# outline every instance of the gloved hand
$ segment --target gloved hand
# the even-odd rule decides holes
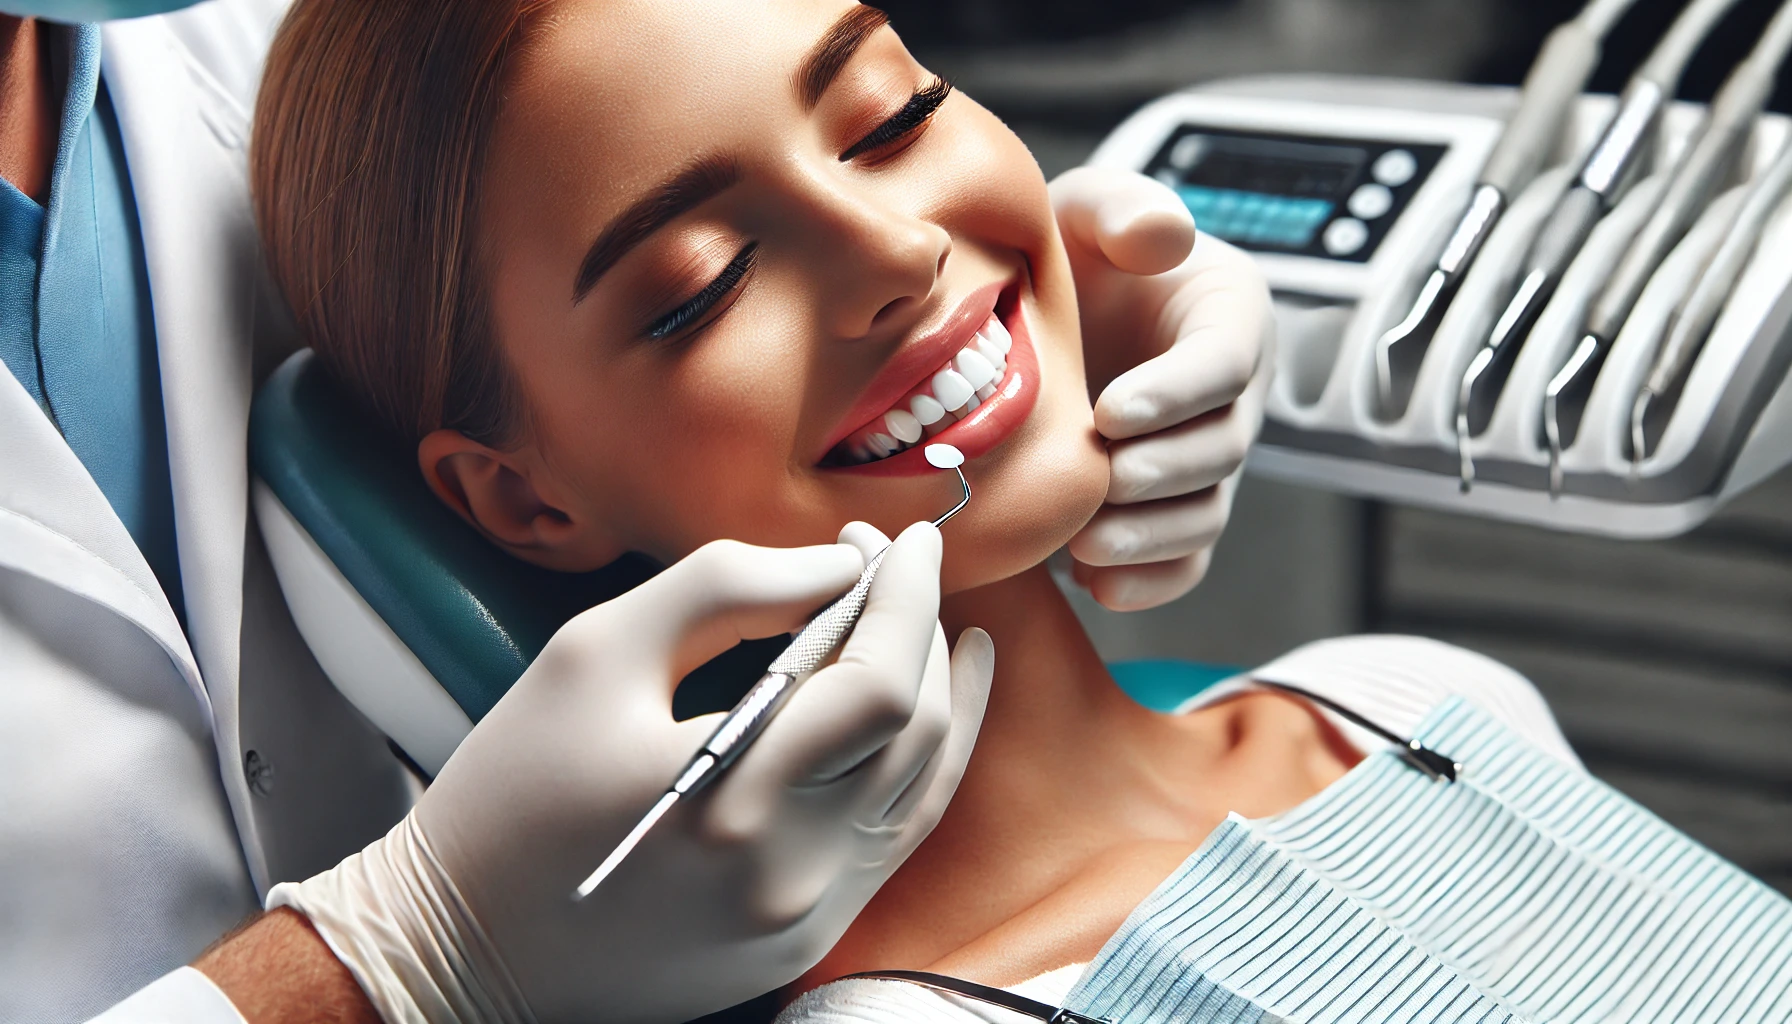
[[[1075,277],[1090,385],[1097,392],[1095,426],[1110,442],[1111,476],[1107,503],[1069,544],[1076,579],[1102,604],[1117,611],[1149,608],[1184,595],[1205,575],[1213,546],[1227,523],[1240,466],[1259,428],[1273,364],[1274,327],[1265,279],[1248,256],[1217,238],[1196,234],[1193,218],[1172,190],[1141,174],[1080,167],[1055,178],[1049,189]]]
[[[715,728],[718,715],[673,722],[673,689],[687,672],[740,640],[799,629],[810,613],[848,588],[885,538],[864,524],[853,524],[838,545],[779,551],[723,541],[706,546],[630,593],[570,621],[454,754],[412,813],[388,835],[326,873],[272,890],[267,903],[304,912],[389,1021],[684,1021],[788,983],[817,961],[941,816],[970,755],[993,671],[993,646],[980,630],[966,631],[950,658],[938,622],[940,537],[928,523],[906,530],[884,561],[861,620],[834,663],[813,674],[727,776],[668,815],[611,877],[581,903],[571,893],[643,814]]]

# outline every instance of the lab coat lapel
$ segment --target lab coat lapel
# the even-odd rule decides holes
[[[0,372],[0,503],[0,567],[42,579],[113,611],[151,636],[166,651],[207,715],[211,706],[187,640],[159,582],[96,483],[37,404],[10,373]]]
[[[247,425],[252,388],[252,344],[258,295],[258,251],[246,196],[247,111],[203,70],[161,18],[106,24],[102,41],[103,75],[118,117],[142,231],[158,345],[180,565],[191,644],[213,709],[222,778],[258,886],[266,868],[239,754],[239,669],[248,506]]]

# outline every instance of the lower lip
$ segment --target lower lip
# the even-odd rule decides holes
[[[988,453],[1005,441],[1030,415],[1038,398],[1038,361],[1022,308],[1017,301],[1013,313],[1005,322],[1013,341],[1007,360],[1006,371],[995,394],[970,415],[943,431],[894,456],[866,464],[836,468],[831,471],[870,476],[892,477],[931,474],[939,471],[925,460],[924,449],[930,444],[948,444],[958,448],[970,461]]]

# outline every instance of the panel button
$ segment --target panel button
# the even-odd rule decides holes
[[[1187,135],[1178,140],[1174,145],[1169,156],[1170,165],[1180,171],[1186,171],[1195,165],[1205,154],[1208,147],[1207,137],[1199,135]]]
[[[1347,204],[1350,212],[1357,217],[1367,221],[1378,219],[1390,211],[1395,198],[1389,188],[1383,185],[1372,183],[1368,183],[1359,187],[1350,197]]]
[[[1362,221],[1349,217],[1336,220],[1327,227],[1323,237],[1323,245],[1327,252],[1335,256],[1344,257],[1353,255],[1361,250],[1369,239],[1369,229]]]
[[[1416,157],[1409,151],[1402,149],[1395,149],[1385,153],[1373,164],[1372,173],[1376,181],[1391,188],[1396,188],[1409,182],[1417,174],[1418,166]]]

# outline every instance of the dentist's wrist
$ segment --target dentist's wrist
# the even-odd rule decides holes
[[[300,912],[354,980],[378,1015],[386,1024],[530,1024],[534,1019],[509,972],[437,860],[413,815],[408,815],[386,835],[333,868],[300,883],[283,883],[270,890],[266,903],[271,912],[281,907]]]
[[[298,1024],[322,1020],[351,1024],[382,1024],[378,1013],[352,975],[303,916],[288,908],[259,916],[209,948],[192,965],[222,991],[247,1024]]]

